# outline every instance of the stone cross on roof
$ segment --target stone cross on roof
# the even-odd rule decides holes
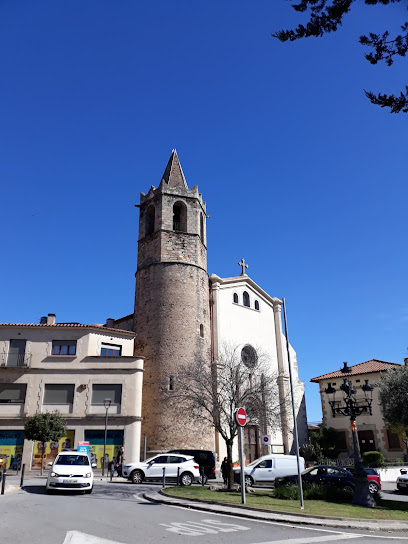
[[[240,262],[236,263],[243,268],[242,269],[241,275],[244,276],[246,275],[245,270],[245,268],[248,268],[248,266],[245,262],[244,258],[242,258]]]

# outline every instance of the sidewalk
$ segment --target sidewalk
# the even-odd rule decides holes
[[[408,532],[408,522],[399,521],[367,520],[348,518],[339,518],[313,517],[300,513],[296,515],[273,512],[269,512],[243,507],[217,504],[200,501],[181,499],[168,496],[162,491],[150,491],[144,493],[144,497],[148,500],[174,506],[179,506],[212,513],[227,514],[250,519],[288,523],[322,526],[343,529],[363,529],[373,531],[401,531]]]

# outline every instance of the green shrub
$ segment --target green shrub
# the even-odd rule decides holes
[[[314,500],[324,500],[326,495],[326,489],[324,486],[317,484],[306,484],[305,482],[304,486],[303,493],[305,499]]]
[[[368,452],[365,452],[362,457],[363,465],[369,467],[376,468],[384,466],[385,461],[382,453],[377,451],[372,451]]]
[[[300,497],[298,485],[292,485],[288,486],[281,486],[275,487],[274,493],[274,497],[278,499],[289,500],[299,500]]]

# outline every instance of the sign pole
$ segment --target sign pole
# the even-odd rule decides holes
[[[235,412],[235,419],[238,426],[239,455],[240,459],[240,472],[241,494],[241,500],[242,504],[246,504],[245,487],[244,457],[243,438],[242,432],[242,428],[246,425],[246,418],[247,420],[246,412],[244,408],[238,408]]]

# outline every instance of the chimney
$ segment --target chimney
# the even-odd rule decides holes
[[[53,325],[55,324],[56,316],[55,314],[49,313],[47,319],[47,325]]]
[[[107,318],[106,321],[106,325],[104,325],[108,328],[114,328],[115,320],[112,318]]]
[[[45,325],[43,324],[47,324],[47,317],[43,316],[42,318],[41,316],[40,323],[40,324]]]

